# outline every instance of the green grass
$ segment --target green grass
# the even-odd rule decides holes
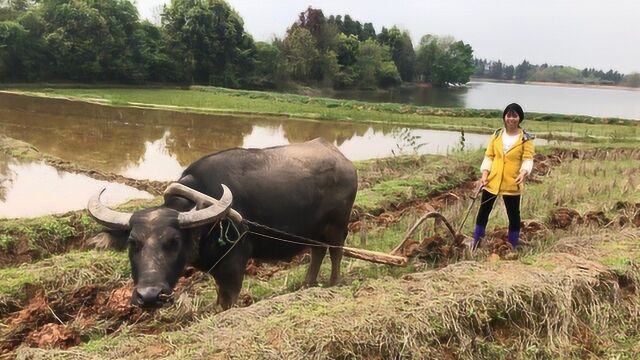
[[[96,223],[89,219],[87,215],[79,215],[59,216],[46,216],[37,218],[25,219],[6,219],[0,220],[0,246],[6,251],[20,239],[24,239],[34,251],[40,249],[46,252],[49,249],[58,249],[63,247],[72,238],[84,232],[96,232],[99,228]]]
[[[58,290],[65,287],[73,288],[89,284],[100,284],[128,277],[130,272],[127,254],[108,251],[103,252],[91,251],[84,252],[72,252],[52,257],[48,259],[31,264],[26,264],[17,267],[0,269],[0,299],[10,299],[14,301],[25,301],[23,289],[26,284],[37,284],[43,287],[45,291]]]
[[[478,172],[474,168],[477,163],[481,162],[482,155],[480,151],[465,152],[464,155],[440,156],[429,155],[421,156],[409,156],[365,161],[356,163],[360,183],[354,207],[361,212],[377,214],[388,208],[411,201],[427,197],[458,186],[466,182],[477,178]]]
[[[274,116],[283,116],[304,119],[394,124],[455,131],[462,129],[467,131],[487,133],[502,126],[501,113],[495,110],[451,109],[424,107],[401,104],[379,104],[345,100],[318,98],[297,95],[200,87],[189,90],[163,89],[34,89],[17,90],[25,93],[49,96],[62,96],[109,104],[116,106],[139,106],[163,108],[188,112],[252,114]],[[589,139],[598,138],[602,141],[638,141],[640,130],[638,122],[615,119],[603,119],[581,116],[570,116],[551,114],[530,114],[524,125],[531,132],[549,138],[572,138]]]

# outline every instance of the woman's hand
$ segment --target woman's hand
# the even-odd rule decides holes
[[[489,171],[486,171],[486,170],[482,172],[482,175],[480,179],[476,182],[476,187],[479,188],[477,189],[482,188],[488,184],[488,179]]]
[[[515,181],[515,183],[519,185],[525,182],[526,178],[528,174],[527,171],[523,170],[522,170],[516,178]]]

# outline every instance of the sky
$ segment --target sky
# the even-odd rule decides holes
[[[640,72],[640,0],[381,0],[226,0],[244,19],[245,29],[258,41],[270,41],[274,36],[283,37],[287,28],[297,19],[297,15],[309,6],[322,9],[325,16],[349,14],[356,21],[372,23],[378,33],[383,26],[388,28],[394,25],[409,32],[415,47],[424,34],[449,35],[472,46],[475,57],[491,60],[499,60],[509,65],[516,65],[526,60],[534,64],[566,65],[581,68],[594,68],[606,71],[612,69],[623,73]],[[137,4],[141,17],[159,23],[159,16],[163,4],[167,4],[171,0],[134,0]]]

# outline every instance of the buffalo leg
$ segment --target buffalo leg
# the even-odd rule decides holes
[[[343,227],[331,227],[327,233],[326,242],[334,246],[339,246],[341,247],[333,247],[329,249],[331,261],[331,274],[330,278],[329,285],[332,286],[336,285],[340,280],[340,268],[343,252],[342,245],[343,247],[347,234],[346,225]]]
[[[225,310],[231,308],[236,302],[239,296],[240,291],[242,286],[243,272],[238,274],[227,274],[223,277],[214,275],[214,277],[218,286],[217,293],[218,294],[217,303]]]
[[[217,289],[218,296],[217,303],[225,310],[231,308],[236,302],[239,296],[242,286],[246,264],[248,260],[241,256],[236,252],[231,254],[221,262],[217,268],[211,273],[216,281],[218,290]]]
[[[337,284],[340,280],[340,267],[341,261],[343,254],[343,248],[332,248],[328,251],[330,252],[331,266],[331,274],[329,284],[329,286],[333,286]]]
[[[311,261],[307,273],[305,281],[306,286],[317,286],[317,277],[323,260],[326,254],[326,247],[311,247]]]

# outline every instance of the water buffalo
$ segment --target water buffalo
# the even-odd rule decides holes
[[[255,228],[241,218],[272,228],[332,245],[343,245],[347,232],[347,226],[357,189],[357,175],[353,164],[332,144],[320,138],[304,143],[260,149],[230,149],[206,156],[192,163],[182,174],[177,183],[167,189],[163,205],[131,213],[116,212],[100,203],[100,192],[89,200],[88,211],[96,220],[116,233],[123,249],[128,242],[128,252],[135,285],[131,300],[133,304],[143,307],[159,307],[171,296],[175,285],[187,264],[212,274],[218,286],[218,302],[225,310],[235,303],[241,289],[246,264],[250,258],[265,260],[286,260],[303,251],[307,246],[274,240],[270,236],[283,237],[277,233]],[[311,259],[305,281],[308,286],[316,284],[318,272],[327,249],[323,247],[311,247]],[[329,248],[331,263],[330,285],[334,285],[339,279],[342,248]],[[246,230],[251,230],[236,244],[232,243]]]

